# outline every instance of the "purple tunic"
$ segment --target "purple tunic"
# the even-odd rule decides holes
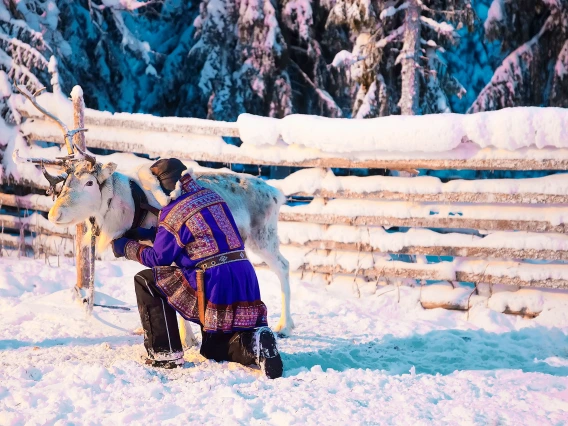
[[[126,245],[125,251],[127,259],[136,260],[148,267],[153,268],[157,285],[168,300],[169,304],[186,319],[198,323],[199,319],[196,291],[196,264],[204,259],[221,254],[245,249],[233,217],[225,202],[218,194],[201,186],[187,174],[180,179],[182,195],[161,210],[159,218],[158,229],[153,248],[131,240]],[[254,269],[248,259],[216,266],[205,271],[205,289],[207,301],[204,330],[211,332],[232,332],[267,325],[267,310],[260,298],[260,290]]]

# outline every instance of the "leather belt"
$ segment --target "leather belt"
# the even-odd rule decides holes
[[[245,250],[238,250],[213,256],[209,258],[205,259],[201,261],[196,264],[196,268],[200,269],[204,271],[213,267],[233,262],[247,260],[247,256]]]
[[[205,327],[206,298],[204,276],[204,272],[208,269],[221,265],[239,261],[248,260],[244,250],[235,251],[221,254],[202,260],[196,264],[196,275],[197,293],[198,305],[199,319],[202,326]]]

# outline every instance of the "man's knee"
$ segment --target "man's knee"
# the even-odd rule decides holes
[[[136,293],[146,293],[152,296],[154,296],[155,291],[152,288],[154,284],[154,280],[153,271],[150,269],[146,269],[136,274],[134,278],[135,288]]]

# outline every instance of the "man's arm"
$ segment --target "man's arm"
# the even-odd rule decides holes
[[[153,247],[147,246],[133,240],[126,240],[124,247],[124,256],[128,259],[137,261],[148,267],[163,266],[170,266],[181,253],[183,249],[177,241],[175,236],[163,227],[159,227],[156,236]],[[182,226],[180,233],[180,243],[183,245],[187,244],[191,235],[186,226]],[[115,241],[118,246],[125,243],[122,238]]]

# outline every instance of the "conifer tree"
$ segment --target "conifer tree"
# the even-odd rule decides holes
[[[357,88],[352,115],[360,118],[397,113],[408,115],[444,112],[450,112],[448,97],[454,95],[462,96],[464,89],[449,71],[447,63],[443,56],[446,47],[454,45],[460,40],[456,30],[465,25],[471,27],[474,22],[474,14],[469,0],[433,0],[429,1],[411,0],[394,2],[358,0],[338,0],[330,13],[328,25],[348,25],[353,33],[357,34],[356,42],[352,53],[340,52],[340,56],[336,56],[332,65],[348,65],[353,80]]]
[[[470,108],[469,112],[495,110],[507,107],[535,105],[536,106],[568,106],[568,79],[566,75],[568,64],[568,2],[564,0],[493,0],[485,25],[486,37],[491,41],[496,40],[501,41],[503,50],[507,55],[495,72],[492,79],[482,91]]]

